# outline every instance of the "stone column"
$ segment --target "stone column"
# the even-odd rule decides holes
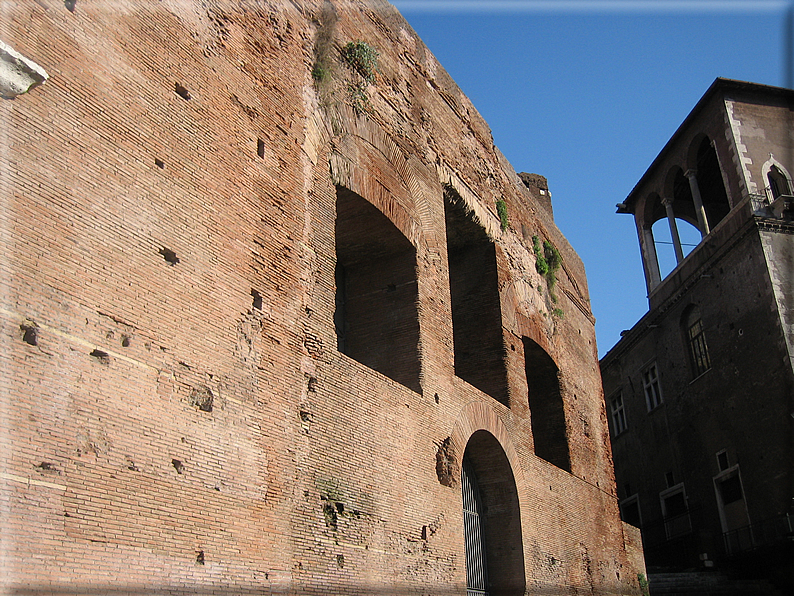
[[[640,234],[641,253],[644,262],[649,294],[661,281],[661,277],[657,254],[654,241],[653,233],[651,228],[641,227]]]
[[[707,235],[710,231],[709,225],[705,210],[703,205],[698,183],[696,177],[696,169],[690,169],[686,171],[685,175],[688,179],[695,208],[697,219],[700,225],[700,230],[703,237]]]
[[[677,263],[681,263],[683,261],[684,257],[673,209],[672,205],[673,200],[669,198],[663,198],[662,203],[665,208],[675,252]]]

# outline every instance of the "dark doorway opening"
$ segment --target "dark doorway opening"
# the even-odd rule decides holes
[[[468,596],[518,596],[524,594],[526,580],[525,575],[519,503],[514,476],[507,456],[496,438],[486,430],[479,430],[470,437],[462,462],[462,487]]]

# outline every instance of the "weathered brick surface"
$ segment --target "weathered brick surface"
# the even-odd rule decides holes
[[[586,282],[581,262],[554,225],[542,184],[524,185],[494,146],[487,125],[395,10],[382,3],[151,2],[76,3],[73,12],[56,0],[29,0],[5,6],[0,38],[48,70],[48,83],[0,106],[3,127],[2,216],[2,527],[3,587],[12,593],[131,591],[141,593],[464,593],[466,580],[459,473],[468,438],[479,429],[493,434],[510,463],[518,499],[526,588],[529,593],[637,593],[636,543],[627,554],[617,508]],[[352,192],[374,205],[415,249],[415,322],[403,320],[413,309],[400,294],[406,271],[396,280],[386,263],[370,263],[365,278],[375,292],[393,292],[403,321],[362,338],[371,353],[350,357],[336,349],[337,192]],[[445,188],[454,190],[494,244],[504,347],[503,365],[508,397],[498,400],[455,375],[444,202]],[[535,456],[523,345],[526,336],[548,353],[558,370],[571,474]],[[350,40],[366,40],[381,56],[361,114],[352,107],[348,87],[359,76],[340,59],[340,48]],[[551,241],[562,254],[555,301],[535,267],[532,235]],[[415,333],[418,325],[416,381],[401,382],[409,357],[389,369],[389,354]],[[511,226],[502,232],[496,210],[496,199],[506,201]],[[322,58],[331,68],[329,77],[315,82],[311,70]]]

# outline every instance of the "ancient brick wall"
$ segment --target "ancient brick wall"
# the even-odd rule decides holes
[[[487,125],[398,13],[386,3],[117,2],[112,5],[32,0],[6,7],[0,39],[45,68],[51,77],[44,85],[0,105],[4,135],[2,237],[2,561],[5,589],[18,593],[123,589],[135,592],[464,593],[466,580],[459,468],[471,436],[487,437],[470,448],[476,462],[499,461],[500,476],[480,471],[493,515],[502,506],[518,536],[513,555],[491,553],[493,569],[525,569],[495,593],[523,584],[528,592],[637,593],[636,544],[627,555],[617,508],[591,314],[582,264],[553,223],[545,187],[524,184],[494,146]],[[478,388],[456,365],[445,198],[453,195],[479,239],[490,244],[487,295],[465,294],[502,313],[489,330],[497,348],[480,359],[493,381]],[[535,455],[529,393],[525,344],[547,354],[565,431],[555,433],[568,455],[570,472]],[[537,271],[533,235],[554,245],[563,258],[554,285]],[[346,44],[357,40],[378,51],[378,70],[364,73],[343,57]],[[464,326],[466,357],[477,362],[477,326]],[[504,200],[510,224],[501,226],[496,201]],[[515,500],[502,498],[501,486],[515,486]],[[455,288],[478,282],[464,273]]]

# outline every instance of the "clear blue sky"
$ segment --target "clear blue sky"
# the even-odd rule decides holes
[[[614,212],[715,78],[723,77],[783,87],[791,79],[785,72],[785,15],[791,4],[787,1],[673,0],[541,0],[473,2],[453,0],[392,0],[395,5],[491,126],[496,144],[516,169],[548,177],[556,222],[585,263],[596,326],[599,355],[603,356],[619,339],[621,330],[630,328],[647,310],[648,304],[633,217]],[[658,245],[662,268],[669,270],[674,259],[670,245]]]

